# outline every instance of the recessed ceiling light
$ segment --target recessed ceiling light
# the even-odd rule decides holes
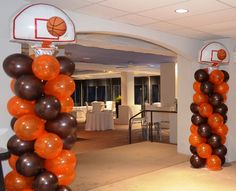
[[[189,12],[189,10],[181,8],[182,9],[176,9],[175,11],[176,13],[180,13],[180,14]]]

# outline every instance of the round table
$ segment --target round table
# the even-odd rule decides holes
[[[0,189],[1,191],[5,191],[4,178],[2,166],[2,161],[7,160],[9,157],[10,159],[10,154],[8,150],[4,148],[1,148],[0,146]]]

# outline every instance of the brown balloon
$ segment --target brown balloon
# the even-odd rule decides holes
[[[212,135],[207,139],[207,143],[210,145],[211,145],[212,148],[218,148],[221,144],[221,136],[214,134]]]
[[[228,111],[228,108],[226,104],[222,103],[223,104],[218,105],[215,107],[214,108],[214,113],[218,113],[222,115],[223,116],[224,114],[225,116]]]
[[[228,81],[230,77],[229,78],[229,73],[227,71],[223,70],[221,70],[224,74],[224,82],[227,82]]]
[[[67,57],[63,56],[59,56],[55,58],[59,61],[60,65],[60,74],[64,74],[70,76],[74,73],[75,69],[75,63]]]
[[[41,158],[35,153],[26,153],[22,155],[21,155],[17,161],[16,164],[16,168],[17,172],[24,176],[28,177],[35,176],[43,169],[44,165],[44,160]]]
[[[12,129],[13,131],[14,129],[14,125],[17,119],[18,118],[13,117],[11,120],[10,124]]]
[[[41,96],[43,92],[43,86],[44,88],[42,81],[35,77],[36,76],[30,75],[25,75],[20,77],[16,80],[14,90],[16,95],[19,97],[23,99],[30,100],[35,100],[41,97]]]
[[[34,141],[24,141],[19,138],[15,135],[14,135],[8,140],[7,147],[8,149],[12,154],[20,156],[21,155],[28,152],[33,152],[34,150]]]
[[[199,125],[207,122],[207,118],[202,117],[200,114],[194,114],[193,116],[192,114],[191,120],[193,124],[198,126]]]
[[[210,95],[208,99],[209,103],[213,105],[213,106],[217,106],[221,104],[222,103],[224,99],[222,95],[218,93],[212,93],[214,94]]]
[[[206,160],[200,157],[196,154],[195,154],[191,156],[190,161],[191,164],[193,168],[200,168],[204,166],[206,162]]]
[[[204,81],[206,82],[201,83],[200,90],[205,94],[209,94],[213,93],[214,89],[214,84],[208,81]]]
[[[213,154],[214,154],[218,156],[221,158],[223,158],[227,153],[227,148],[223,145],[221,143],[221,145],[213,150]]]
[[[45,125],[45,129],[49,132],[55,133],[56,134],[62,138],[66,138],[69,134],[71,134],[74,128],[77,128],[77,122],[74,116],[68,113],[60,113],[55,119],[47,121]]]
[[[37,100],[36,104],[35,105],[35,113],[40,117],[46,120],[51,120],[57,117],[57,116],[60,112],[61,108],[60,102],[56,97],[52,96],[46,96]]]
[[[56,177],[53,173],[46,171],[41,173],[37,176],[36,176],[35,180],[34,180],[32,185],[34,190],[37,191],[55,191],[57,187],[58,180],[57,175]]]
[[[9,55],[3,62],[3,68],[6,74],[11,77],[13,78],[17,78],[23,75],[32,74],[32,65],[33,59],[26,55],[17,53],[15,54]]]
[[[205,138],[210,137],[211,133],[211,127],[206,123],[207,124],[203,124],[199,125],[198,132],[199,135],[203,137],[207,137]]]
[[[191,145],[190,144],[190,149],[191,153],[196,155],[197,154],[196,147],[195,147]]]
[[[190,109],[192,113],[197,114],[199,113],[199,107],[196,103],[192,103],[190,106]]]
[[[63,149],[71,149],[77,140],[77,134],[75,130],[74,132],[73,132],[66,137],[67,138],[62,139],[63,143]]]
[[[206,70],[202,69],[200,69],[196,71],[194,75],[195,80],[199,82],[201,82],[208,81],[209,77],[209,75]]]

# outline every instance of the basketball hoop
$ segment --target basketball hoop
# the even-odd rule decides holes
[[[200,51],[199,52],[199,63],[202,64],[207,64],[211,66],[212,67],[218,67],[223,64],[228,64],[229,62],[229,53],[225,46],[223,44],[216,42],[211,42],[202,47]]]
[[[33,49],[35,56],[36,57],[42,55],[53,55],[57,49],[58,48],[54,45],[52,45],[50,41],[44,41],[41,46],[40,44],[39,44],[31,46],[32,50]]]

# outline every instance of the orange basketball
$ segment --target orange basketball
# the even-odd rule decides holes
[[[224,60],[226,57],[226,51],[223,49],[221,49],[217,51],[217,56],[219,60]]]
[[[67,26],[65,22],[62,18],[54,16],[55,17],[51,17],[47,22],[47,29],[50,34],[54,36],[59,37],[65,34],[66,30],[67,30]]]

